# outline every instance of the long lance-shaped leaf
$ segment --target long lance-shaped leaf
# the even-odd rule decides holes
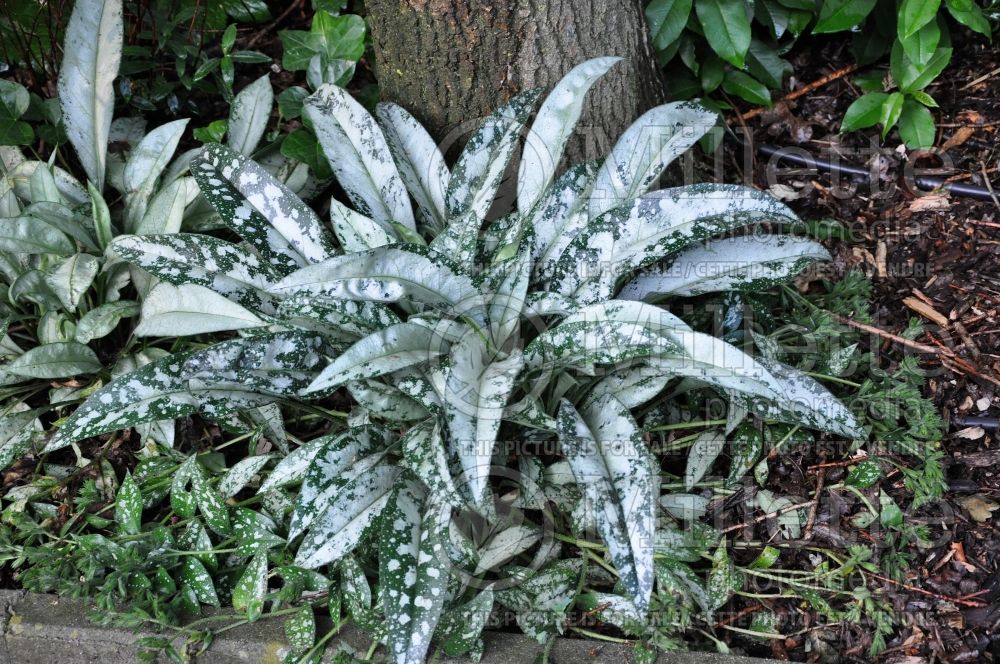
[[[289,522],[289,540],[297,537],[328,509],[336,504],[335,496],[340,488],[365,469],[375,466],[382,457],[374,455],[366,457],[367,461],[360,465],[361,457],[372,449],[374,437],[368,427],[355,427],[335,436],[325,437],[326,441],[310,462],[305,472],[301,488]]]
[[[144,216],[151,197],[155,190],[157,182],[175,152],[189,120],[183,119],[164,124],[149,132],[131,152],[124,167],[123,176],[124,193],[127,205],[126,229],[133,233]]]
[[[326,83],[304,101],[303,111],[315,130],[318,140],[340,184],[359,211],[388,228],[397,223],[411,230],[416,230],[409,199],[384,135],[373,117],[346,90]]]
[[[292,396],[311,383],[319,358],[319,337],[296,332],[284,332],[223,342],[202,351],[168,356],[118,378],[93,394],[72,414],[45,447],[47,451],[59,449],[76,440],[143,423],[174,419],[198,412],[213,416],[271,403],[277,398]]]
[[[621,298],[626,299],[654,299],[664,295],[693,296],[711,292],[735,290],[758,292],[791,279],[815,260],[830,260],[830,254],[822,245],[809,239],[790,236],[751,236],[715,240],[702,247],[693,248],[680,253],[664,274],[654,272],[638,276],[622,289]]]
[[[435,419],[429,419],[410,428],[402,438],[401,443],[403,455],[402,465],[409,470],[428,487],[433,494],[456,509],[464,509],[467,504],[453,480],[448,464],[447,455],[440,425]]]
[[[436,233],[444,227],[446,221],[445,198],[450,178],[450,173],[443,156],[434,141],[421,124],[403,108],[390,102],[381,102],[376,107],[376,115],[405,186],[413,197],[426,224]]]
[[[605,213],[588,223],[583,231],[566,244],[554,265],[549,267],[545,276],[555,282],[560,292],[573,293],[583,281],[600,278],[603,266],[612,266],[616,274],[623,274],[648,265],[709,237],[758,222],[793,222],[797,219],[791,210],[768,194],[751,188],[734,185],[706,183],[657,191],[628,202]]]
[[[368,530],[383,511],[389,499],[392,488],[400,472],[400,468],[383,464],[366,470],[342,487],[337,494],[337,502],[324,512],[320,518],[313,522],[309,532],[303,540],[296,555],[295,564],[309,570],[338,560],[349,553],[361,543],[362,535]]]
[[[249,310],[203,286],[192,284],[178,286],[165,282],[160,282],[148,293],[142,303],[142,317],[134,332],[135,336],[186,336],[216,332],[261,327],[268,324]]]
[[[643,441],[641,431],[625,406],[609,395],[598,400],[581,416],[569,401],[562,400],[557,418],[560,442],[578,485],[584,488],[594,507],[597,525],[612,560],[619,572],[621,581],[637,610],[643,614],[648,610],[653,580],[653,536],[656,520],[656,506],[655,499],[659,484],[655,463]]]
[[[461,467],[464,477],[462,488],[473,504],[482,505],[485,497],[493,452],[504,409],[525,360],[519,350],[504,358],[494,359],[481,336],[470,331],[452,349],[451,369],[446,380],[443,402],[448,433],[450,456]]]
[[[273,106],[273,91],[267,73],[242,89],[233,100],[227,131],[227,143],[233,150],[248,156],[253,152],[263,135]]]
[[[395,229],[385,227],[381,224],[347,207],[335,199],[330,199],[330,213],[331,225],[337,238],[346,252],[357,252],[399,242]]]
[[[335,257],[316,265],[299,269],[271,288],[271,292],[286,295],[303,292],[353,300],[387,302],[409,300],[433,306],[454,308],[460,305],[473,306],[479,299],[478,290],[467,276],[460,274],[445,258],[429,255],[425,249],[412,245],[400,246],[386,246],[363,252]]]
[[[530,277],[530,254],[526,246],[515,257],[495,265],[485,277],[483,287],[488,293],[489,300],[488,309],[491,336],[496,347],[504,347],[507,340],[517,332],[520,320],[525,307]]]
[[[393,664],[420,664],[424,661],[447,597],[450,564],[447,549],[451,507],[425,497],[422,489],[414,483],[406,482],[397,489],[385,514],[379,547],[379,577],[387,627],[387,644]]]
[[[319,262],[338,253],[334,242],[315,213],[285,185],[260,166],[237,152],[219,144],[208,144],[191,164],[190,170],[205,197],[217,211],[224,224],[253,246],[262,257],[284,273],[288,273],[297,267]]]
[[[575,366],[581,369],[594,364],[615,364],[623,361],[662,356],[684,356],[684,348],[669,335],[676,330],[690,329],[680,319],[659,308],[634,302],[610,301],[585,307],[536,337],[525,349],[526,364],[533,369]]]
[[[595,161],[587,161],[570,168],[555,181],[532,211],[528,225],[535,230],[532,252],[532,260],[540,267],[556,260],[573,239],[587,225],[586,197],[597,175],[599,164]]]
[[[206,287],[252,311],[274,314],[277,299],[266,290],[279,280],[279,274],[270,263],[244,248],[207,235],[180,234],[146,236],[123,236],[115,239],[109,246],[110,252],[147,271],[158,278],[176,285],[194,284]]]
[[[324,390],[358,379],[373,378],[431,360],[448,350],[447,344],[432,328],[413,322],[404,322],[377,331],[363,338],[342,353],[321,372],[307,389],[306,393]]]
[[[717,121],[716,114],[693,102],[674,102],[653,108],[642,116],[624,132],[603,164],[592,191],[590,202],[590,216],[593,220],[605,212],[645,193],[655,184],[667,166],[702,137]]]
[[[480,228],[494,202],[497,191],[524,126],[539,95],[539,91],[531,90],[522,93],[492,113],[467,142],[453,169],[446,197],[447,227],[431,244],[432,248],[442,254],[455,257],[462,264],[470,266],[475,257]]]
[[[757,359],[779,383],[782,399],[757,398],[750,393],[734,394],[740,404],[761,418],[802,425],[814,429],[830,432],[854,440],[867,439],[867,434],[856,418],[839,400],[817,381],[795,369],[785,366],[779,362],[761,357]]]
[[[314,296],[309,294],[300,294],[282,301],[278,308],[278,318],[301,329],[305,329],[323,334],[334,333],[340,338],[354,340],[400,322],[399,318],[387,305],[375,302],[360,302],[349,300],[340,300]]]
[[[118,73],[121,56],[123,39],[122,0],[80,0],[74,4],[66,32],[63,60],[58,81],[58,91],[66,132],[88,177],[99,191],[103,189],[105,174],[108,139],[114,108],[114,93],[113,82]]]
[[[530,210],[551,183],[561,159],[566,144],[581,114],[586,93],[596,81],[621,59],[620,57],[602,57],[589,60],[574,67],[558,82],[542,104],[527,135],[518,174],[518,210],[523,214]]]

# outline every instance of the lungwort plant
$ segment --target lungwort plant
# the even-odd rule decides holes
[[[189,121],[173,120],[146,133],[144,119],[132,117],[114,118],[114,85],[124,44],[121,1],[83,0],[77,2],[66,29],[66,48],[58,83],[60,116],[87,185],[56,164],[56,160],[70,168],[67,157],[54,150],[48,162],[27,158],[18,147],[0,147],[0,281],[6,296],[0,307],[1,353],[8,361],[0,367],[0,395],[3,413],[26,410],[25,401],[57,381],[43,410],[68,406],[100,385],[102,373],[123,373],[164,354],[163,350],[141,345],[119,323],[139,315],[139,300],[149,292],[162,298],[154,277],[114,257],[105,258],[105,249],[118,234],[162,236],[209,217],[196,201],[200,189],[186,171],[195,152],[174,156]],[[262,139],[272,104],[271,86],[265,76],[247,87],[236,97],[229,123],[229,145],[249,155]],[[0,467],[23,454],[30,441],[22,435],[0,440]],[[173,419],[162,427],[146,427],[158,442],[169,445],[173,438]],[[11,94],[27,103],[27,91],[12,83]]]
[[[557,632],[587,574],[611,580],[598,602],[635,626],[698,577],[677,554],[678,523],[659,511],[661,469],[634,414],[663,392],[701,386],[728,398],[732,411],[858,438],[864,435],[849,412],[814,380],[777,362],[757,360],[719,339],[695,330],[657,302],[730,289],[759,289],[794,276],[810,261],[828,257],[821,245],[800,238],[752,234],[713,239],[756,224],[794,222],[790,210],[761,192],[739,186],[704,184],[650,192],[666,166],[711,128],[715,116],[690,102],[654,107],[627,130],[605,159],[556,170],[588,90],[618,59],[601,58],[582,63],[559,82],[531,119],[540,93],[524,92],[486,118],[450,170],[430,136],[402,107],[381,103],[374,118],[343,89],[325,84],[304,101],[304,111],[352,208],[330,200],[331,233],[315,212],[258,164],[223,145],[207,145],[189,167],[203,194],[241,242],[185,233],[123,236],[110,242],[109,252],[162,281],[143,304],[139,334],[187,335],[235,330],[228,340],[152,362],[96,391],[49,440],[48,451],[85,437],[198,412],[218,419],[277,405],[316,402],[344,389],[357,405],[344,424],[280,457],[250,457],[233,469],[238,487],[275,462],[259,491],[266,500],[298,494],[260,545],[239,585],[241,602],[266,594],[268,559],[290,549],[302,569],[338,564],[345,594],[358,598],[352,614],[386,644],[396,662],[421,662],[434,638],[451,654],[472,648],[495,601],[514,612],[524,630],[541,639]],[[195,465],[174,480],[183,508],[188,517],[201,509],[216,535],[233,536],[234,521],[208,495]],[[598,534],[608,555],[591,571],[551,536],[553,518],[581,538]],[[517,179],[517,209],[493,221],[488,216],[510,160],[527,129]],[[732,590],[732,579],[696,593],[703,612],[719,607]],[[372,599],[357,561],[377,561],[378,594]],[[690,460],[688,488],[696,486],[708,469],[704,452]],[[515,525],[507,518],[513,505],[527,516]]]

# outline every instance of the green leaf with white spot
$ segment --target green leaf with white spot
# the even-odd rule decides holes
[[[738,484],[746,473],[755,466],[764,448],[764,441],[761,433],[752,423],[744,423],[732,433],[730,442],[731,456],[730,469],[726,484],[731,486]]]
[[[384,225],[349,208],[335,199],[330,200],[330,213],[331,225],[338,240],[346,252],[358,252],[398,242],[396,231],[391,225]]]
[[[282,274],[286,274],[297,267],[319,262],[338,253],[334,242],[316,214],[284,184],[275,178],[262,167],[238,153],[219,144],[207,144],[189,168],[204,196],[218,212],[224,224],[253,246],[263,260],[269,263]]]
[[[569,463],[578,485],[583,488],[596,512],[597,526],[626,591],[639,613],[644,615],[649,607],[653,581],[653,550],[650,544],[656,524],[656,498],[660,480],[654,469],[658,468],[645,444],[641,431],[627,408],[611,396],[604,396],[580,414],[566,399],[561,402],[557,419],[561,448]]]
[[[412,230],[416,230],[409,198],[383,133],[369,112],[344,89],[326,83],[304,101],[303,112],[311,123],[321,146],[339,183],[359,212],[387,227],[396,222]]]
[[[249,622],[254,622],[261,616],[265,595],[267,591],[267,577],[268,565],[267,552],[265,548],[260,548],[254,555],[237,582],[232,593],[232,604],[234,609],[239,612],[245,613]]]
[[[450,608],[442,615],[438,625],[435,637],[448,657],[457,657],[476,650],[481,642],[481,635],[487,624],[494,605],[494,594],[492,588],[487,587],[466,604]]]
[[[745,236],[711,241],[704,246],[687,250],[678,255],[665,274],[650,273],[639,275],[623,288],[620,295],[623,299],[655,299],[666,295],[683,296],[694,296],[712,292],[735,290],[757,292],[790,280],[815,260],[830,260],[830,253],[820,244],[806,238],[791,236]]]
[[[216,607],[221,606],[211,575],[199,559],[192,556],[184,556],[181,568],[181,576],[185,583],[190,586],[199,602]]]
[[[314,645],[316,636],[316,625],[314,612],[311,604],[301,607],[284,622],[284,632],[290,648],[290,655],[294,658],[300,658],[308,652]]]
[[[379,581],[387,628],[387,644],[393,664],[419,664],[424,662],[447,597],[450,563],[446,549],[451,508],[428,498],[416,483],[404,482],[394,492],[384,515],[379,544]]]
[[[244,247],[208,236],[189,234],[168,234],[164,235],[118,237],[110,245],[111,252],[162,280],[178,286],[195,285],[204,286],[254,312],[273,313],[275,306],[274,298],[265,291],[280,279],[280,274],[269,262],[262,260]]]
[[[199,510],[207,526],[213,531],[220,535],[228,535],[230,531],[230,522],[227,507],[217,491],[209,482],[200,466],[196,466],[191,478],[192,493]]]
[[[727,543],[723,542],[717,548],[713,556],[712,567],[709,574],[706,588],[709,602],[709,608],[712,612],[724,605],[735,592],[742,589],[742,580],[740,574],[730,560],[726,549]]]
[[[242,459],[226,472],[219,482],[217,488],[218,493],[224,498],[229,498],[234,496],[247,486],[250,482],[270,460],[273,456],[265,454],[252,456]]]
[[[400,442],[403,455],[401,465],[409,470],[430,489],[433,494],[456,509],[464,509],[465,501],[455,484],[449,467],[445,445],[439,424],[431,418],[410,428],[403,436]]]
[[[319,358],[317,351],[321,340],[313,335],[294,332],[282,332],[274,334],[222,342],[203,350],[164,357],[116,379],[90,396],[66,421],[45,448],[50,452],[79,439],[143,423],[178,418],[198,412],[213,416],[271,403],[277,398],[294,395],[312,380]]]
[[[131,473],[127,472],[117,494],[115,502],[115,520],[118,525],[119,532],[125,535],[136,535],[140,532],[143,503],[142,497],[139,487]]]
[[[383,464],[367,469],[338,489],[336,503],[332,504],[311,525],[296,554],[295,564],[308,569],[312,569],[338,560],[360,544],[362,535],[373,525],[386,506],[400,469]]]

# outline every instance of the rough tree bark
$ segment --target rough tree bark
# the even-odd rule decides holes
[[[426,125],[451,155],[478,120],[515,94],[526,89],[551,86],[572,67],[589,58],[615,54],[626,58],[592,89],[577,132],[566,151],[572,161],[603,156],[620,133],[641,113],[664,100],[664,91],[640,0],[368,0],[366,4],[374,44],[377,74],[383,98],[402,104]]]

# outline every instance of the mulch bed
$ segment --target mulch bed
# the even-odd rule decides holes
[[[928,91],[939,102],[937,151],[915,155],[902,148],[896,131],[881,143],[876,129],[840,137],[837,132],[845,109],[862,93],[847,76],[744,122],[733,116],[730,127],[748,130],[754,142],[799,147],[816,156],[834,157],[871,168],[877,176],[877,187],[783,166],[777,176],[768,173],[767,159],[757,158],[751,170],[754,185],[793,197],[788,204],[805,219],[835,218],[850,229],[852,241],[834,246],[833,274],[860,267],[873,279],[875,297],[874,326],[887,333],[899,334],[912,316],[923,320],[925,332],[917,341],[940,351],[918,355],[928,376],[926,389],[948,426],[944,442],[949,490],[939,504],[922,507],[915,516],[931,526],[932,548],[910,548],[911,562],[905,582],[884,582],[881,588],[904,626],[893,636],[880,662],[987,662],[1000,660],[1000,585],[998,520],[989,513],[998,506],[1000,448],[996,444],[1000,402],[996,397],[1000,383],[1000,202],[921,192],[903,182],[907,165],[962,182],[985,186],[984,172],[1000,187],[997,134],[1000,130],[1000,73],[996,73],[998,53],[983,41],[956,34],[953,64]],[[865,629],[840,627],[756,646],[738,636],[732,641],[752,653],[799,661],[869,661],[870,634]],[[793,90],[852,64],[842,39],[810,44],[794,60]],[[799,495],[813,496],[817,474],[809,467],[847,457],[848,451],[820,447],[795,453],[785,460],[805,485]],[[869,340],[890,366],[905,350],[900,344],[876,333]],[[818,621],[808,608],[785,606],[773,610],[795,613],[806,628]],[[741,147],[727,147],[728,163],[744,172],[747,162]],[[901,483],[890,476],[891,490],[905,510],[907,499]],[[843,469],[833,468],[825,477],[827,484],[843,479]],[[815,565],[804,550],[797,560],[805,570]],[[825,506],[818,514],[817,527],[832,517]],[[760,525],[745,536],[768,536]],[[749,627],[749,615],[732,623]],[[783,559],[784,568],[797,564]]]

